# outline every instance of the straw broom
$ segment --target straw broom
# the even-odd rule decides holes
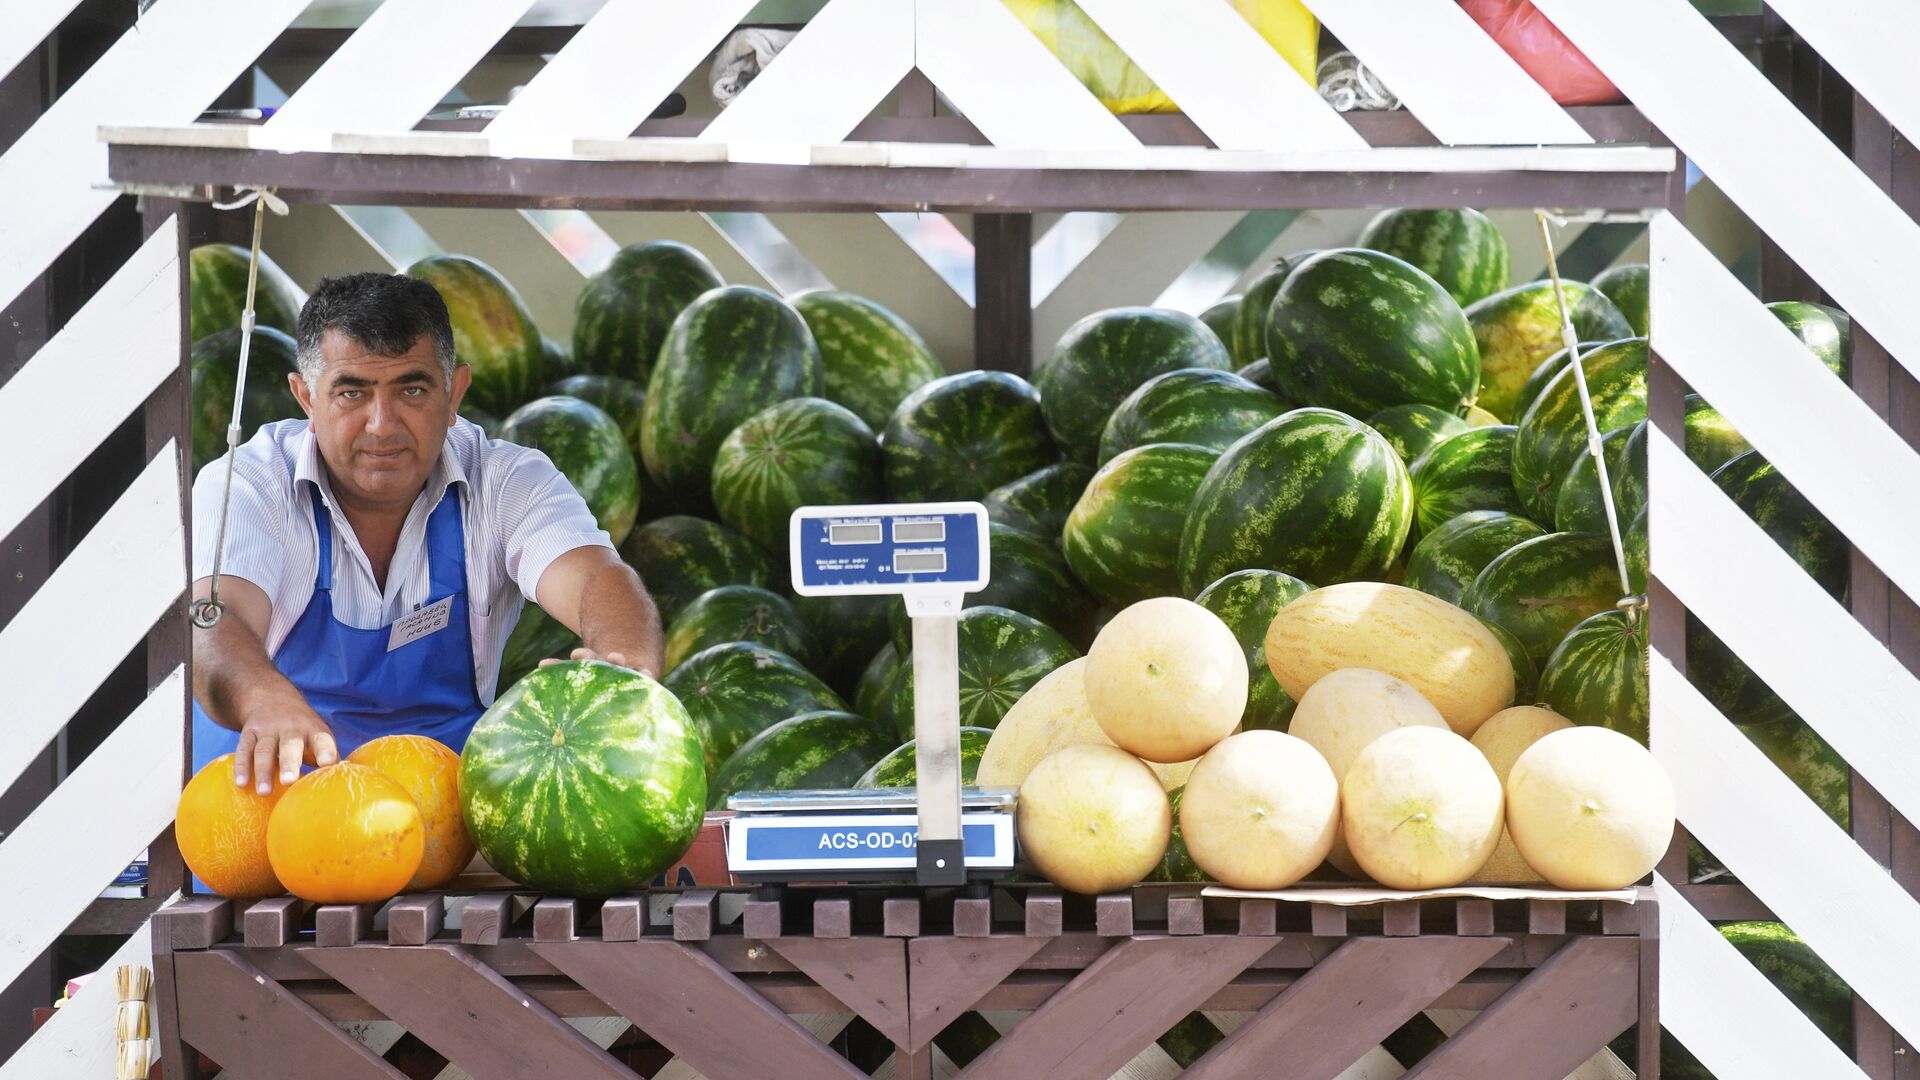
[[[116,971],[116,985],[118,993],[115,1027],[117,1047],[116,1080],[147,1080],[151,1061],[149,1017],[147,1000],[152,978],[151,970],[143,965],[121,965]]]

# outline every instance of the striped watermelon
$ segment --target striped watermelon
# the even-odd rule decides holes
[[[1459,605],[1469,586],[1493,559],[1521,543],[1546,535],[1546,530],[1532,520],[1515,513],[1497,510],[1478,510],[1460,514],[1426,533],[1414,548],[1408,560],[1401,584]]]
[[[1199,314],[1199,318],[1227,348],[1233,364],[1238,365],[1251,362],[1251,358],[1243,361],[1236,349],[1234,327],[1242,294],[1231,294],[1220,299]]]
[[[230,244],[207,244],[194,247],[189,254],[189,338],[196,343],[215,333],[240,329],[245,305],[250,250]],[[255,328],[272,328],[290,336],[296,334],[297,318],[306,298],[300,288],[264,251],[256,281]]]
[[[709,808],[725,808],[727,796],[740,792],[841,789],[859,786],[858,779],[890,752],[895,744],[892,730],[866,717],[840,711],[814,711],[787,718],[759,732],[737,749],[714,777],[709,790]]]
[[[458,410],[458,415],[477,426],[490,439],[498,439],[503,425],[498,416],[463,401]]]
[[[1534,369],[1563,347],[1559,306],[1551,281],[1533,281],[1480,300],[1466,312],[1481,355],[1482,383],[1477,404],[1504,420],[1517,421],[1521,415],[1515,408],[1522,386]],[[1580,282],[1562,281],[1577,340],[1611,341],[1632,336],[1632,328],[1623,314],[1600,292]]]
[[[886,719],[892,717],[889,696],[892,686],[898,677],[903,663],[900,652],[890,640],[873,655],[860,676],[853,697],[854,712],[876,719]]]
[[[1646,506],[1648,481],[1647,462],[1647,445],[1650,423],[1644,419],[1630,429],[1622,455],[1622,462],[1613,475],[1615,507],[1621,521],[1630,522]]]
[[[1509,424],[1471,429],[1446,438],[1415,459],[1410,468],[1415,513],[1414,528],[1417,535],[1423,535],[1464,512],[1491,510],[1525,515],[1526,508],[1514,486],[1510,469],[1517,429]]]
[[[1207,880],[1205,873],[1192,860],[1181,830],[1179,814],[1184,791],[1184,783],[1167,792],[1173,821],[1167,848],[1161,859],[1145,880],[1160,882],[1202,882]]]
[[[1058,460],[1059,455],[1046,426],[1038,390],[1019,376],[997,371],[974,371],[932,380],[907,396],[887,424],[880,442],[889,497],[904,502],[980,499],[997,487],[1027,475]]]
[[[1389,209],[1376,216],[1365,228],[1354,246],[1393,255],[1422,270],[1445,288],[1458,304],[1464,307],[1509,287],[1510,261],[1507,240],[1494,223],[1478,210],[1463,208],[1442,209]]]
[[[580,374],[566,377],[553,382],[548,389],[549,394],[573,397],[596,406],[613,418],[619,426],[637,463],[638,459],[646,394],[643,385],[631,379],[604,375]]]
[[[1572,353],[1564,348],[1560,348],[1545,359],[1527,377],[1514,401],[1511,414],[1514,423],[1518,421],[1546,387],[1570,361]],[[1610,342],[1592,341],[1581,341],[1578,347],[1582,358]]]
[[[1047,426],[1069,460],[1094,463],[1108,416],[1141,384],[1155,375],[1185,368],[1232,369],[1232,361],[1226,347],[1199,319],[1185,313],[1166,309],[1132,307],[1105,310],[1084,317],[1067,330],[1034,376]]]
[[[912,391],[946,373],[922,337],[899,316],[875,302],[852,293],[822,290],[804,293],[792,302],[807,324],[821,352],[824,374],[824,397],[847,407],[873,429],[883,428],[899,404]]]
[[[1623,536],[1623,541],[1631,589],[1637,594],[1644,594],[1648,587],[1649,565],[1648,526],[1649,518],[1648,509],[1643,506],[1636,515]]]
[[[1381,434],[1409,466],[1431,447],[1453,435],[1469,430],[1472,425],[1452,412],[1429,405],[1410,404],[1390,407],[1367,417],[1367,424]]]
[[[1156,443],[1130,449],[1103,465],[1088,485],[1064,527],[1062,548],[1068,566],[1093,594],[1120,608],[1146,598],[1181,594],[1179,563],[1181,536],[1201,483],[1221,454],[1210,447],[1173,443]]]
[[[565,658],[581,643],[578,636],[531,601],[523,602],[519,617],[504,646],[495,686],[501,689],[510,687],[536,668],[541,660],[551,658]]]
[[[1038,470],[994,489],[982,500],[991,522],[1003,524],[1045,539],[1058,547],[1066,520],[1094,472],[1091,467],[1075,462],[1062,462]]]
[[[1598,465],[1583,445],[1556,497],[1553,519],[1557,531],[1609,533],[1605,502],[1602,496]],[[1624,471],[1626,445],[1633,431],[1630,426],[1606,432],[1602,438],[1602,451],[1605,456],[1609,482]]]
[[[640,489],[638,471],[619,424],[601,408],[574,397],[558,395],[538,399],[519,408],[506,419],[502,429],[503,440],[543,451],[583,498],[600,526],[617,546],[629,536],[639,512]]]
[[[620,547],[621,556],[634,568],[657,606],[663,623],[671,622],[680,609],[702,593],[724,585],[739,584],[766,586],[782,577],[768,556],[748,539],[718,523],[684,515],[673,515],[637,527]]]
[[[1689,394],[1685,396],[1684,439],[1686,456],[1702,471],[1710,474],[1724,464],[1752,449],[1751,445],[1725,417],[1698,394]]]
[[[1649,739],[1648,657],[1647,618],[1614,609],[1592,615],[1575,626],[1552,651],[1545,664],[1540,687],[1541,702],[1577,724],[1609,727],[1646,744]]]
[[[1296,703],[1279,685],[1266,660],[1265,635],[1277,612],[1292,600],[1312,590],[1313,586],[1295,577],[1276,571],[1254,569],[1237,571],[1210,584],[1195,597],[1195,602],[1217,615],[1233,631],[1246,655],[1249,673],[1248,696],[1241,723],[1241,730],[1268,729],[1286,731]]]
[[[1271,361],[1264,357],[1237,370],[1236,374],[1250,382],[1281,397],[1283,401],[1287,401],[1290,407],[1297,407],[1284,394],[1273,372]]]
[[[1740,729],[1755,746],[1842,829],[1850,829],[1851,771],[1848,765],[1819,734],[1797,715],[1787,714],[1779,719],[1757,724],[1743,725]]]
[[[1058,631],[1081,648],[1091,645],[1098,605],[1094,597],[1081,586],[1058,548],[1047,540],[1010,527],[989,522],[990,580],[986,588],[965,598],[968,606],[988,605],[1007,608],[1030,616]],[[896,606],[904,617],[904,604]]]
[[[1274,298],[1292,269],[1319,253],[1318,248],[1298,252],[1276,260],[1252,280],[1242,297],[1233,330],[1232,355],[1242,368],[1270,358],[1268,350],[1268,320]],[[1248,375],[1249,379],[1280,393],[1279,387]]]
[[[407,268],[406,274],[433,284],[445,303],[451,324],[458,361],[469,366],[472,376],[467,396],[482,408],[503,416],[532,398],[543,383],[544,362],[539,333],[523,300],[513,286],[486,264],[464,255],[448,254],[424,257]]]
[[[863,789],[917,787],[916,740],[909,739],[886,755],[854,783],[854,787]],[[981,757],[992,734],[992,729],[976,727],[961,727],[960,732],[960,778],[962,786],[973,785]]]
[[[702,826],[707,787],[699,737],[683,705],[650,678],[629,669],[597,661],[568,662],[533,672],[499,697],[475,724],[461,755],[458,784],[465,825],[483,858],[497,871],[533,889],[570,896],[601,897],[643,886],[684,854]]]
[[[1650,268],[1645,262],[1620,265],[1607,270],[1592,279],[1591,286],[1611,300],[1630,326],[1633,336],[1647,337],[1649,332],[1649,296]]]
[[[1501,644],[1507,654],[1515,676],[1514,704],[1537,702],[1537,691],[1540,675],[1539,666],[1516,636],[1497,624],[1481,619],[1481,623]]]
[[[788,655],[750,642],[733,642],[710,647],[687,658],[666,677],[663,684],[684,704],[704,747],[707,773],[711,779],[734,752],[752,736],[790,716],[821,710],[845,711],[845,701]]]
[[[1821,362],[1843,380],[1849,379],[1852,353],[1852,325],[1850,317],[1843,311],[1824,305],[1799,301],[1780,301],[1765,305]]]
[[[875,652],[888,642],[888,607],[894,598],[885,596],[795,596],[791,601],[816,643],[814,654],[817,660],[808,666],[850,701],[853,697],[863,671]]]
[[[820,355],[805,324],[797,312],[772,293],[746,286],[727,286],[702,294],[682,311],[666,333],[649,386],[642,431],[642,459],[647,470],[679,505],[691,508],[711,505],[711,465],[722,441],[739,424],[766,407],[793,397],[818,396],[823,385]]]
[[[690,656],[710,647],[731,642],[753,642],[781,652],[810,667],[818,648],[815,634],[791,603],[777,593],[752,585],[726,585],[701,594],[679,612],[667,628],[664,649],[664,669],[669,674]]]
[[[1099,443],[1098,462],[1103,465],[1124,450],[1153,443],[1187,443],[1221,450],[1252,430],[1290,410],[1284,399],[1230,372],[1195,367],[1158,375],[1141,384],[1111,413]]]
[[[541,338],[541,382],[550,385],[578,374],[572,355],[566,346],[543,334]]]
[[[712,467],[711,496],[722,520],[784,561],[789,547],[789,524],[793,511],[803,506],[871,504],[884,501],[879,445],[871,428],[850,410],[823,398],[803,397],[777,403],[749,417],[721,441]]]
[[[710,261],[696,249],[678,242],[661,240],[630,244],[619,251],[605,269],[589,278],[575,302],[572,352],[579,372],[618,376],[647,384],[662,346],[675,319],[700,295],[724,285],[724,279]]]
[[[1403,549],[1412,524],[1412,488],[1404,465],[1384,438],[1352,417],[1329,410],[1308,408],[1288,413],[1231,445],[1207,473],[1194,496],[1181,539],[1178,566],[1184,594],[1193,595],[1209,583],[1238,569],[1276,569],[1320,585],[1381,578]]]
[[[226,453],[226,431],[231,420],[242,331],[233,329],[217,332],[194,342],[189,355],[192,465],[195,472]],[[305,415],[289,384],[289,376],[298,372],[295,340],[278,330],[263,326],[253,331],[242,415],[242,438],[243,443],[263,423]]]
[[[1061,634],[1027,615],[999,607],[975,606],[964,609],[958,618],[959,688],[960,723],[964,726],[993,728],[1026,691],[1056,668],[1081,655]],[[911,655],[901,655],[900,666],[888,690],[891,697],[881,705],[895,723],[901,741],[914,737],[913,665]]]
[[[1574,370],[1570,366],[1553,379],[1518,424],[1513,456],[1513,481],[1524,505],[1536,520],[1550,520],[1559,489],[1578,456],[1586,452],[1587,428]],[[1630,426],[1647,417],[1647,342],[1643,339],[1631,339],[1604,346],[1581,359],[1597,427],[1602,432]]]
[[[1511,632],[1536,661],[1548,656],[1572,628],[1588,616],[1612,609],[1621,597],[1618,572],[1610,540],[1604,536],[1576,533],[1552,533],[1519,544],[1491,560],[1462,595],[1460,607]]]

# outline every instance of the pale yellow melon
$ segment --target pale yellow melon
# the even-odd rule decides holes
[[[1088,744],[1114,745],[1094,719],[1084,689],[1085,656],[1058,667],[1020,697],[994,729],[978,765],[974,782],[977,786],[1018,788],[1038,763],[1051,753],[1069,746]],[[1168,791],[1183,784],[1192,767],[1192,760],[1170,764],[1148,763]]]
[[[1232,631],[1214,612],[1180,597],[1158,597],[1132,604],[1103,626],[1088,652],[1085,682],[1088,701],[1097,722],[1116,745],[1148,761],[1170,763],[1187,761],[1202,755],[1235,730],[1245,709],[1249,680],[1244,654]]]
[[[1330,672],[1312,685],[1300,698],[1288,732],[1308,743],[1324,757],[1337,780],[1342,778],[1363,749],[1382,734],[1405,727],[1421,726],[1447,730],[1449,725],[1441,715],[1412,685],[1382,672],[1359,668],[1348,668]],[[1361,868],[1351,855],[1343,835],[1337,834],[1329,858],[1335,867],[1350,876],[1361,876]]]
[[[1095,894],[1129,887],[1146,877],[1163,858],[1172,830],[1170,801],[1157,776],[1138,758],[1112,746],[1084,744],[1065,748],[1043,759],[1020,786],[1015,825],[1025,856],[1046,879],[1073,892]]]
[[[1328,855],[1338,831],[1339,809],[1338,785],[1326,760],[1305,741],[1270,729],[1230,735],[1198,760],[1186,782],[1180,808],[1180,827],[1191,859],[1211,880],[1242,889],[1277,889],[1287,887],[1313,871]]]
[[[1549,709],[1536,706],[1514,706],[1495,714],[1476,731],[1471,741],[1485,756],[1504,785],[1515,760],[1537,740],[1552,732],[1573,727],[1572,722]],[[1505,828],[1493,854],[1471,879],[1477,882],[1534,884],[1546,880],[1522,858]]]
[[[1365,747],[1346,774],[1342,786],[1343,832],[1357,863],[1368,876],[1388,887],[1406,889],[1447,888],[1467,880],[1492,855],[1501,831],[1503,802],[1500,782],[1485,758],[1469,741],[1452,732],[1418,725],[1389,732]]]
[[[1591,890],[1625,888],[1650,873],[1671,842],[1675,821],[1675,797],[1669,776],[1647,748],[1629,736],[1602,727],[1577,727],[1544,736],[1519,756],[1508,777],[1508,826],[1519,853],[1546,879],[1560,888]]]
[[[1440,713],[1455,732],[1470,737],[1486,719],[1512,702],[1514,691],[1513,665],[1499,639],[1471,614],[1436,597],[1396,585],[1374,582],[1351,582],[1321,588],[1296,598],[1275,615],[1264,642],[1268,664],[1280,686],[1298,701],[1321,677],[1341,668],[1366,668],[1388,673],[1414,686]]]

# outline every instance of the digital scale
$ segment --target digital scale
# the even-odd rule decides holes
[[[960,789],[957,619],[966,594],[984,589],[989,579],[988,517],[977,501],[799,508],[790,519],[791,581],[800,596],[900,595],[912,620],[917,790],[745,791],[729,796],[728,871],[746,881],[895,880],[909,874],[922,885],[953,885],[1007,874],[1014,865],[1014,792],[1007,789]]]

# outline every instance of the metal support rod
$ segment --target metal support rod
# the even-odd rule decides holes
[[[924,885],[946,885],[964,883],[966,874],[961,826],[957,614],[927,614],[912,618],[915,714],[915,752],[918,789],[917,880]]]

